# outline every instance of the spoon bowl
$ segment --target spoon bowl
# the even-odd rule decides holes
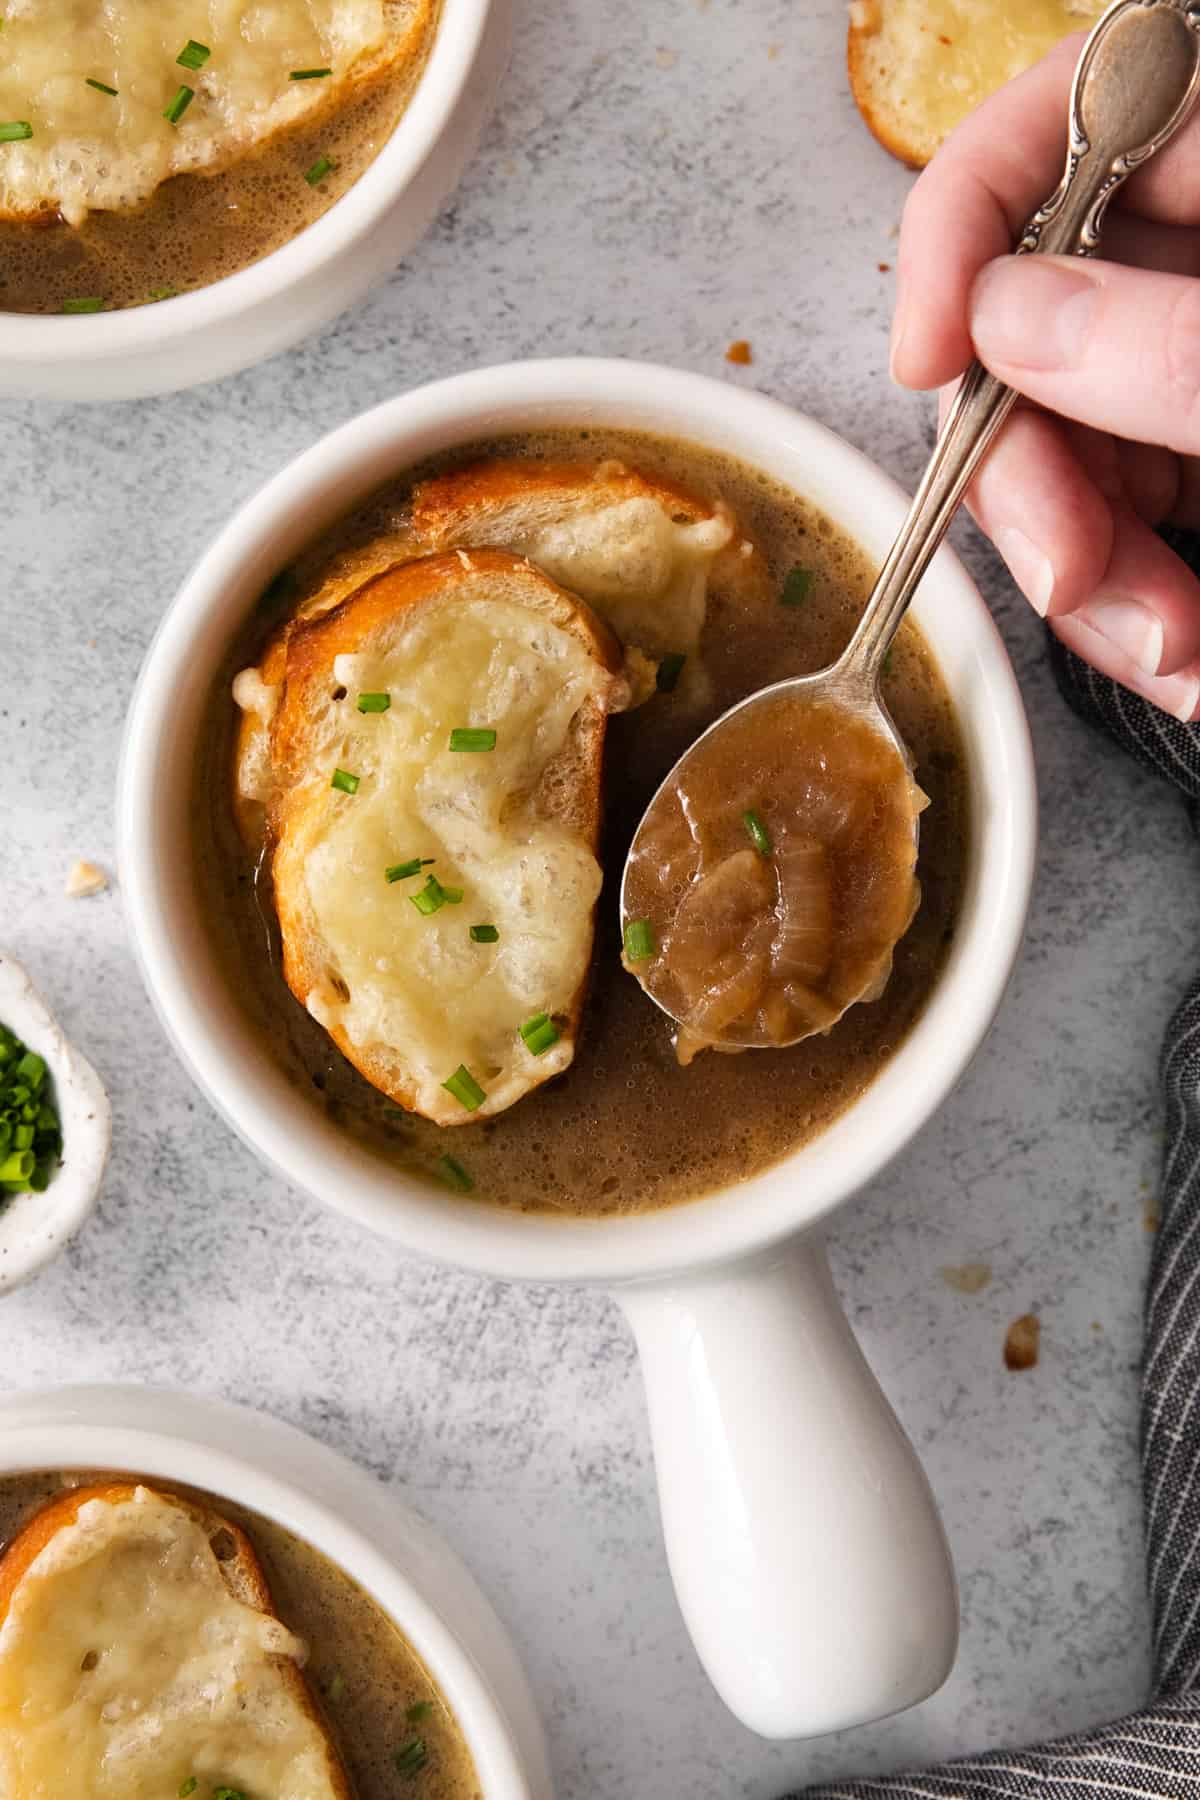
[[[880,674],[897,629],[970,483],[1018,396],[976,361],[962,379],[918,489],[847,647],[836,661],[817,673],[776,683],[742,700],[709,726],[676,763],[654,795],[634,835],[621,880],[620,903],[625,962],[654,1000],[681,1027],[676,1047],[683,1062],[704,1045],[731,1050],[783,1046],[831,1029],[851,1005],[879,996],[890,973],[891,953],[916,910],[893,912],[898,928],[875,965],[838,993],[815,995],[800,981],[801,1004],[775,1014],[781,1029],[764,1031],[765,1009],[755,997],[764,991],[764,966],[773,974],[789,917],[802,902],[813,972],[842,925],[830,926],[834,879],[826,870],[824,900],[814,873],[814,852],[790,860],[809,888],[799,896],[780,857],[772,881],[741,853],[712,866],[709,822],[694,805],[695,778],[701,767],[737,771],[748,750],[757,757],[754,726],[769,733],[793,706],[864,725],[897,752],[896,780],[906,776],[914,864],[923,796],[912,777],[914,763],[880,697]],[[1107,206],[1125,178],[1164,145],[1187,118],[1200,90],[1200,7],[1191,0],[1117,0],[1099,20],[1083,46],[1071,88],[1065,172],[1059,186],[1031,218],[1015,254],[1094,255]],[[688,880],[661,944],[635,903],[647,890],[637,873],[677,809],[696,847]],[[705,919],[708,941],[682,930],[692,961],[685,975],[680,959],[681,919],[697,912]],[[743,814],[750,840],[765,861],[773,855],[757,812]],[[803,776],[785,760],[776,771],[778,787],[798,795]],[[863,839],[879,828],[874,815],[860,824]],[[780,930],[768,944],[772,914]]]

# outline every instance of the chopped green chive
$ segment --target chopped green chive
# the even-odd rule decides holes
[[[496,747],[496,730],[489,728],[456,728],[451,731],[449,739],[449,750],[455,752],[490,752]]]
[[[194,89],[186,85],[181,85],[163,112],[163,117],[173,124],[178,123],[194,97]]]
[[[311,186],[317,186],[336,166],[335,161],[326,154],[322,154],[305,173],[304,179]]]
[[[806,600],[811,590],[815,578],[813,569],[798,565],[791,569],[785,580],[780,598],[782,604],[790,606],[800,605]]]
[[[538,1056],[542,1054],[558,1041],[560,1034],[557,1028],[547,1014],[543,1012],[532,1017],[519,1027],[520,1035],[531,1054]]]
[[[117,97],[118,89],[94,78],[85,78],[86,85],[110,97]]]
[[[65,314],[85,314],[96,313],[104,309],[106,303],[103,297],[94,297],[69,298],[63,301],[61,310]]]
[[[656,674],[656,687],[659,692],[669,693],[674,691],[687,658],[684,653],[670,652],[665,655],[659,663]]]
[[[434,1711],[433,1701],[427,1700],[422,1700],[408,1707],[405,1714],[406,1721],[413,1724],[419,1723],[432,1715]],[[448,1158],[444,1160],[454,1160]]]
[[[44,1191],[60,1159],[62,1144],[60,1123],[47,1086],[48,1072],[44,1057],[28,1049],[11,1031],[0,1025],[0,1198],[14,1191]]]
[[[624,929],[624,945],[627,958],[632,963],[642,961],[655,954],[656,946],[653,931],[648,917],[627,922]]]
[[[177,64],[191,70],[197,70],[203,67],[212,55],[209,47],[190,38],[176,59]]]
[[[213,1800],[246,1800],[245,1792],[226,1786],[220,1786],[213,1789]]]
[[[439,1170],[443,1178],[451,1186],[464,1193],[473,1191],[475,1185],[474,1180],[461,1162],[449,1153],[445,1153],[439,1159]],[[416,1723],[432,1710],[430,1703],[423,1702],[406,1710],[406,1719],[412,1723]]]
[[[176,296],[179,290],[169,285],[161,285],[149,290],[147,298],[149,302],[160,302]]]
[[[894,645],[889,647],[884,656],[881,666],[881,672],[882,676],[887,677],[891,672],[894,654]]]
[[[494,943],[498,941],[499,935],[498,929],[492,924],[477,924],[470,927],[469,934],[471,941],[478,943]]]
[[[33,134],[32,124],[25,121],[0,122],[0,143],[13,142],[32,138]]]
[[[445,892],[435,877],[429,876],[423,889],[417,893],[409,896],[411,902],[422,915],[429,916],[437,912],[446,902]]]
[[[193,1775],[186,1778],[180,1785],[177,1791],[179,1800],[187,1800],[187,1797],[194,1793],[198,1785],[198,1778]]]
[[[437,912],[444,904],[456,905],[461,903],[463,898],[463,890],[459,888],[445,887],[432,874],[426,878],[426,885],[418,894],[408,896],[418,911],[427,916]]]
[[[449,1092],[470,1112],[477,1110],[486,1097],[485,1092],[465,1066],[460,1064],[451,1076],[441,1084]]]
[[[742,816],[744,826],[756,851],[764,858],[771,857],[773,846],[769,832],[758,811],[751,809],[744,812]]]
[[[327,67],[305,69],[290,71],[289,80],[294,81],[303,81],[326,78],[332,74],[332,69]]]
[[[336,767],[331,780],[332,788],[350,795],[355,794],[359,787],[361,778],[357,775],[345,771]]]
[[[386,692],[364,692],[359,694],[356,704],[358,712],[365,714],[386,712],[390,707],[390,694]]]
[[[335,1671],[327,1687],[327,1695],[330,1701],[336,1704],[344,1695],[346,1686],[345,1679],[341,1671]]]
[[[27,1182],[34,1171],[36,1159],[31,1149],[17,1148],[10,1152],[0,1163],[0,1184],[12,1183],[19,1184]]]
[[[435,858],[413,858],[406,862],[389,867],[385,869],[385,879],[389,884],[419,874],[421,869],[434,862]]]
[[[423,1770],[428,1760],[428,1753],[424,1738],[414,1737],[404,1744],[394,1755],[394,1763],[399,1774],[412,1778]]]

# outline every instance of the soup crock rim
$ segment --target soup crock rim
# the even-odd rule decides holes
[[[1,311],[0,365],[37,364],[52,356],[59,364],[82,365],[124,358],[131,352],[163,348],[199,329],[230,321],[275,298],[352,250],[384,216],[434,153],[472,75],[491,10],[507,0],[442,0],[425,64],[404,109],[376,157],[343,195],[292,239],[247,266],[196,289],[186,291],[161,302],[100,313],[64,316]]]
[[[120,864],[134,946],[155,1008],[186,1067],[236,1132],[285,1178],[416,1255],[511,1279],[567,1280],[609,1285],[711,1270],[772,1247],[824,1217],[888,1165],[948,1095],[978,1047],[1002,997],[1023,931],[1036,849],[1036,791],[1029,733],[1015,677],[988,609],[958,558],[945,546],[933,561],[914,610],[953,618],[956,634],[934,645],[944,669],[950,648],[958,663],[947,675],[969,743],[975,817],[968,891],[960,927],[938,986],[905,1041],[859,1100],[821,1135],[750,1180],[686,1204],[629,1216],[589,1219],[520,1214],[404,1181],[297,1098],[287,1117],[254,1097],[255,1066],[247,1053],[238,1069],[216,1040],[220,1030],[172,945],[179,883],[155,840],[171,817],[160,766],[172,740],[172,699],[214,614],[230,612],[229,627],[216,634],[225,650],[258,591],[304,542],[385,479],[438,448],[553,423],[652,429],[732,452],[803,489],[881,556],[908,506],[901,489],[862,454],[817,422],[770,398],[707,376],[629,360],[572,358],[506,364],[454,376],[392,398],[334,430],[292,461],[245,503],[204,553],[164,616],[147,654],[128,715],[118,786]],[[206,646],[205,665],[215,669],[221,653]]]
[[[356,1464],[283,1420],[239,1404],[150,1386],[103,1383],[11,1393],[0,1399],[0,1476],[76,1470],[142,1476],[151,1482],[195,1488],[243,1505],[311,1545],[352,1578],[397,1625],[443,1694],[472,1752],[486,1800],[530,1800],[548,1790],[537,1764],[545,1752],[525,1679],[508,1636],[464,1563],[430,1526]],[[493,1665],[484,1667],[477,1649],[460,1638],[450,1611],[428,1592],[439,1584],[482,1617]],[[397,1537],[389,1549],[381,1548],[363,1520],[354,1518],[369,1487],[395,1517]],[[346,1506],[330,1504],[329,1483],[341,1479]],[[495,1683],[509,1684],[513,1717]]]

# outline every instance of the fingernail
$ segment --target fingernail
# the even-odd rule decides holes
[[[970,330],[977,352],[985,362],[1042,370],[1074,367],[1080,362],[1090,317],[1101,293],[1098,284],[1086,275],[1033,257],[1003,257],[985,266],[977,278],[971,295]]]
[[[904,335],[903,317],[898,305],[892,321],[889,349],[889,372],[892,380],[897,382],[896,365],[903,341]]]
[[[1051,562],[1024,533],[1015,527],[1005,527],[996,531],[994,538],[995,545],[1017,583],[1039,615],[1045,617],[1048,611],[1054,588],[1054,572]]]
[[[1147,676],[1135,667],[1120,677],[1121,683],[1168,714],[1186,723],[1195,719],[1200,711],[1200,675],[1182,674],[1156,678]],[[1100,635],[1081,622],[1080,612],[1064,616],[1054,621],[1054,629],[1071,650],[1088,662],[1096,662],[1103,653],[1095,648]]]
[[[1164,645],[1164,630],[1160,619],[1147,607],[1130,599],[1111,597],[1095,597],[1075,613],[1079,621],[1102,637],[1128,657],[1148,676],[1155,677],[1161,665]]]

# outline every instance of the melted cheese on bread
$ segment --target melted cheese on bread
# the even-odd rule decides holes
[[[696,657],[706,613],[708,579],[715,556],[732,540],[734,525],[728,510],[652,481],[616,462],[572,465],[498,459],[419,485],[414,494],[412,528],[435,546],[492,544],[526,556],[566,589],[581,596],[609,622],[624,645],[658,658],[672,652],[687,655],[685,698],[699,697]]]
[[[848,57],[853,94],[871,130],[890,151],[912,166],[925,165],[956,125],[992,93],[1038,61],[1062,38],[1096,21],[1108,0],[851,0]]]
[[[107,0],[5,0],[0,68],[0,120],[28,122],[33,136],[0,145],[0,213],[20,217],[55,208],[76,225],[93,209],[131,208],[148,198],[162,181],[184,171],[215,170],[251,150],[287,124],[337,102],[347,86],[384,59],[416,46],[430,13],[427,0]],[[212,53],[198,70],[182,67],[176,60],[188,39],[200,40]],[[175,124],[163,114],[181,84],[193,88],[195,97]],[[291,81],[292,70],[330,68],[327,78]],[[114,96],[87,85],[91,80],[118,90]]]
[[[198,1797],[217,1783],[272,1800],[343,1800],[348,1790],[297,1672],[306,1647],[270,1614],[234,1596],[199,1519],[179,1502],[142,1487],[115,1490],[122,1497],[86,1499],[34,1557],[12,1589],[0,1632],[0,1793],[34,1800],[163,1800],[196,1776]]]
[[[298,625],[288,641],[286,677],[271,726],[273,875],[288,984],[366,1077],[401,1103],[446,1125],[495,1114],[569,1064],[591,949],[593,910],[602,882],[595,846],[603,715],[622,698],[617,647],[572,599],[526,563],[499,552],[460,553],[406,564],[331,614]],[[559,1041],[536,1057],[525,1045],[519,1027],[540,1012],[556,1020]],[[462,1064],[487,1095],[474,1113],[442,1085]],[[495,730],[494,750],[451,751],[450,733],[462,728]],[[425,913],[412,903],[430,877],[462,898]],[[276,706],[260,685],[243,674],[236,692],[255,709]],[[386,871],[415,859],[431,859],[418,873],[389,882]],[[387,711],[359,712],[361,693],[388,695]],[[331,786],[336,769],[358,778],[353,794]],[[495,926],[495,943],[472,941],[471,924]]]

